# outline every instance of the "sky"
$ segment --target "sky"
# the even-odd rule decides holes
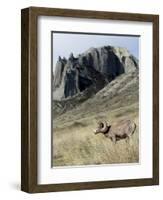
[[[96,47],[109,46],[107,45],[118,47],[122,47],[127,48],[130,52],[132,54],[137,58],[139,57],[139,36],[134,36],[114,35],[99,35],[81,34],[63,33],[59,33],[53,32],[52,42],[53,48],[53,65],[55,68],[55,65],[57,61],[59,56],[68,58],[71,52],[72,52],[74,56],[78,56],[77,55],[82,53],[92,47]]]

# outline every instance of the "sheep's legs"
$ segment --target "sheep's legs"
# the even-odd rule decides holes
[[[116,137],[112,137],[111,140],[112,140],[115,145],[116,143]]]
[[[125,140],[127,144],[129,144],[130,138],[128,135]]]

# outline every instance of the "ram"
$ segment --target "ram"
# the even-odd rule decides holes
[[[136,129],[136,125],[133,121],[129,120],[122,120],[124,121],[120,121],[115,124],[117,125],[108,125],[108,123],[106,121],[102,122],[98,122],[98,127],[94,131],[95,134],[101,133],[105,135],[105,136],[109,138],[115,143],[119,140],[124,139],[128,139],[132,136]]]

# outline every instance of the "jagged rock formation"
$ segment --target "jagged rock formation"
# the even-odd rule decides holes
[[[119,75],[124,73],[128,73],[134,71],[138,68],[138,60],[132,55],[131,55],[127,49],[118,47],[105,46],[100,48],[91,48],[85,52],[81,54],[76,57],[75,58],[71,52],[69,59],[59,57],[58,61],[56,65],[53,83],[53,100],[62,100],[71,97],[80,93],[84,91],[90,87],[95,93],[103,88],[107,84],[113,80]]]

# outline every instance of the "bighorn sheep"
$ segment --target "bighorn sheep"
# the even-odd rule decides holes
[[[130,120],[124,120],[119,122],[115,125],[109,125],[109,127],[106,121],[102,122],[99,122],[98,125],[97,129],[95,130],[94,131],[95,134],[102,133],[107,137],[111,139],[115,144],[116,142],[117,141],[121,139],[129,139],[131,135],[135,132],[136,128],[136,124]]]

